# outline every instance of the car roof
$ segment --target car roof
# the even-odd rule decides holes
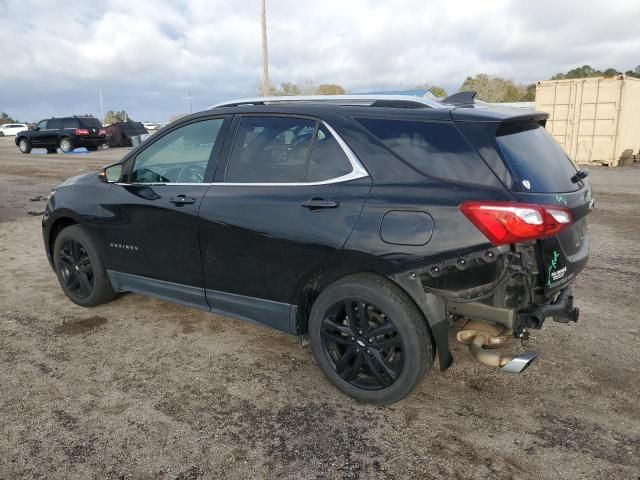
[[[365,94],[357,95],[257,97],[235,100],[219,103],[208,110],[187,116],[179,120],[184,121],[194,118],[209,116],[213,113],[228,114],[254,113],[259,114],[307,115],[321,118],[337,115],[352,117],[375,117],[400,118],[420,120],[491,122],[499,122],[517,120],[529,120],[539,121],[547,118],[547,113],[521,108],[498,106],[473,100],[473,95],[468,95],[469,103],[447,103],[448,99],[438,100],[431,98],[408,95]]]

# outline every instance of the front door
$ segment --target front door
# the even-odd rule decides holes
[[[248,115],[236,117],[229,138],[236,138],[228,156],[226,169],[219,168],[215,183],[207,190],[200,211],[200,239],[204,269],[204,285],[210,306],[215,310],[267,324],[282,330],[289,330],[289,316],[292,293],[302,277],[328,259],[343,246],[355,224],[371,186],[371,180],[364,169],[328,125],[310,118]]]
[[[163,297],[169,297],[187,304],[207,308],[202,285],[202,267],[198,240],[197,217],[201,202],[207,187],[207,175],[212,176],[223,135],[225,118],[210,118],[179,126],[156,139],[126,163],[124,182],[112,185],[109,194],[109,201],[104,207],[112,214],[105,232],[110,275],[121,290],[137,291]]]
[[[41,120],[32,132],[31,137],[31,142],[32,146],[37,148],[43,146],[55,145],[57,139],[58,130],[53,127],[60,124],[60,120],[57,119]]]

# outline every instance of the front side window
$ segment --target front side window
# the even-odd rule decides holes
[[[205,173],[215,142],[223,123],[224,119],[219,118],[192,123],[181,127],[166,134],[150,145],[136,156],[131,175],[131,182],[136,183],[203,183]]]
[[[37,129],[43,130],[47,128],[47,120],[43,120],[39,122],[38,123],[36,126]]]
[[[313,120],[298,118],[259,116],[252,117],[248,116],[242,118],[236,135],[231,155],[225,176],[225,181],[231,183],[295,183],[304,181],[313,136],[316,130],[317,122]]]

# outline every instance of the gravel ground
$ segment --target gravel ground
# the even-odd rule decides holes
[[[118,160],[125,152],[124,148],[81,155],[19,155],[11,138],[0,139],[0,437],[0,479],[33,478],[195,479],[202,478],[545,478],[640,479],[640,409],[638,283],[640,276],[640,166],[591,170],[597,209],[589,216],[593,251],[588,268],[577,280],[576,293],[582,314],[579,324],[563,325],[550,322],[534,334],[526,349],[541,349],[541,359],[521,376],[509,376],[477,364],[450,334],[456,363],[447,372],[431,371],[410,398],[386,408],[358,404],[334,389],[315,365],[308,347],[301,348],[294,338],[265,328],[131,294],[123,295],[108,305],[86,310],[67,301],[45,259],[38,217],[51,186],[66,178]],[[511,350],[523,349],[514,341]]]

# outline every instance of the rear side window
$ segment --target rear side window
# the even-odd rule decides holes
[[[568,192],[578,190],[580,186],[572,182],[571,178],[577,171],[571,160],[543,126],[535,122],[517,122],[500,125],[496,133],[496,141],[503,158],[521,183],[525,191],[539,193]]]
[[[52,120],[48,120],[47,127],[47,129],[60,129],[61,127],[62,121],[59,119],[50,119]]]
[[[453,124],[407,120],[360,118],[355,120],[386,145],[390,150],[423,174],[455,182],[496,187],[500,186],[498,179],[479,156],[469,145]]]
[[[62,120],[62,128],[65,129],[69,129],[78,128],[78,121],[77,119],[69,118],[70,119],[66,119]]]
[[[304,181],[313,136],[316,130],[316,121],[300,118],[261,116],[252,117],[248,116],[242,118],[236,135],[232,152],[225,176],[225,181],[232,183],[296,183]]]
[[[305,181],[308,182],[318,182],[336,178],[346,175],[352,171],[351,165],[344,152],[336,140],[324,126],[319,127],[311,155]]]

